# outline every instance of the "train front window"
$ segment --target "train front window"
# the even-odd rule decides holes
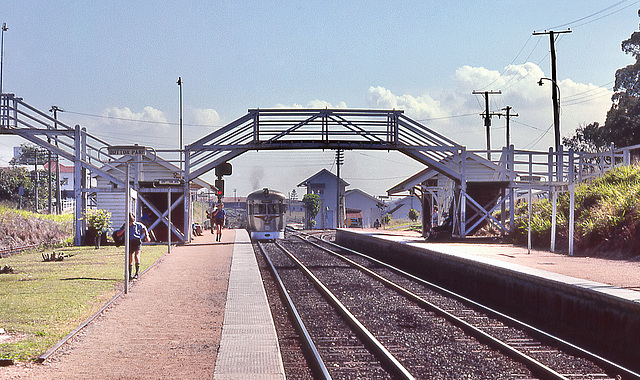
[[[249,213],[253,215],[262,215],[266,214],[271,215],[280,215],[286,212],[286,205],[282,204],[277,204],[271,203],[265,204],[258,203],[254,204],[249,204]]]

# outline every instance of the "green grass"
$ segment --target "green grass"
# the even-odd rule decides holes
[[[615,168],[604,175],[577,187],[575,195],[575,236],[577,253],[584,252],[590,254],[617,253],[623,256],[636,256],[640,245],[640,215],[639,211],[640,201],[640,166],[633,165]],[[548,198],[532,203],[532,234],[534,245],[545,248],[550,244],[552,206]],[[569,194],[561,193],[558,198],[558,238],[562,246],[568,244]],[[517,231],[512,236],[517,243],[526,243],[528,206],[523,201],[516,209],[516,223]]]
[[[110,299],[122,289],[124,274],[124,247],[107,246],[97,250],[92,247],[68,247],[54,250],[58,253],[73,255],[60,262],[43,262],[42,251],[25,253],[0,259],[0,267],[7,265],[13,268],[14,274],[0,274],[0,327],[12,335],[24,337],[17,342],[0,344],[0,358],[19,360],[32,359],[43,353],[98,310]],[[147,268],[166,251],[166,246],[143,246],[141,258],[141,271]],[[43,253],[51,253],[50,249]]]

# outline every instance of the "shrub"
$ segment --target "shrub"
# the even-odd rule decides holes
[[[408,217],[412,222],[416,222],[418,219],[420,215],[418,211],[412,208],[411,208],[408,213]]]
[[[100,234],[107,231],[111,226],[112,223],[110,219],[111,217],[111,213],[105,210],[101,209],[95,210],[87,210],[85,213],[85,217],[87,222],[88,228],[93,229],[96,233]]]

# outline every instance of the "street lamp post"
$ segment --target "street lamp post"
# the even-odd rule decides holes
[[[59,216],[62,212],[61,195],[60,167],[60,161],[59,156],[60,155],[56,154],[56,165],[55,169],[56,185],[56,212]],[[58,131],[58,127],[57,114],[59,112],[64,112],[64,110],[54,105],[48,110],[53,113],[54,119],[54,129]],[[54,142],[57,148],[58,146],[58,138],[57,133],[54,137]]]
[[[547,80],[553,83],[552,92],[553,107],[554,119],[555,147],[556,152],[560,149],[560,119],[559,112],[560,94],[560,90],[558,85],[554,79],[543,77],[537,82],[539,86],[543,86],[543,80]]]
[[[0,53],[0,94],[4,93],[3,92],[2,87],[2,81],[3,63],[3,59],[4,53],[3,55],[4,49],[4,32],[8,30],[6,23],[3,22],[1,32]]]
[[[179,87],[179,106],[180,110],[179,112],[180,116],[179,125],[180,132],[179,141],[180,147],[179,151],[180,159],[179,157],[180,165],[180,171],[182,175],[183,167],[183,111],[182,88],[182,82],[181,77],[179,77],[177,83]]]

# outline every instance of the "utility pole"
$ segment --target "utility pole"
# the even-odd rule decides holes
[[[510,111],[513,108],[510,106],[507,106],[501,110],[505,110],[506,114],[502,115],[506,117],[506,147],[510,147],[510,118],[519,116],[517,113],[511,114]]]
[[[180,131],[179,142],[180,145],[179,150],[180,172],[183,179],[184,178],[183,171],[183,109],[182,86],[182,82],[181,77],[179,77],[177,83],[179,87],[179,126]]]
[[[566,29],[568,30],[556,31],[533,32],[533,35],[543,35],[548,34],[550,39],[551,68],[552,72],[552,81],[554,85],[552,88],[552,95],[554,118],[555,144],[555,150],[558,151],[560,146],[560,128],[559,105],[557,83],[556,63],[555,40],[555,34],[571,33],[571,29]]]
[[[341,187],[340,168],[344,161],[344,152],[341,148],[336,151],[337,180],[337,196],[336,219],[336,228],[342,227],[342,222],[341,201]]]
[[[484,124],[486,128],[487,150],[487,159],[491,161],[491,149],[490,136],[491,116],[499,116],[499,113],[491,113],[489,109],[489,95],[501,94],[501,90],[493,91],[478,91],[474,90],[472,93],[477,95],[478,94],[483,95],[485,99],[485,113],[481,114],[484,119]]]
[[[61,194],[60,167],[60,162],[59,155],[56,154],[56,166],[55,170],[56,174],[56,212],[59,216],[62,212]],[[53,112],[54,120],[54,129],[56,130],[58,129],[57,120],[57,112],[64,112],[64,110],[54,105],[49,111]],[[57,148],[58,146],[58,138],[55,134],[54,141]]]
[[[1,30],[0,55],[0,94],[2,94],[3,93],[2,88],[2,81],[3,67],[4,47],[4,32],[8,30],[8,27],[7,27],[5,22],[3,22]]]

